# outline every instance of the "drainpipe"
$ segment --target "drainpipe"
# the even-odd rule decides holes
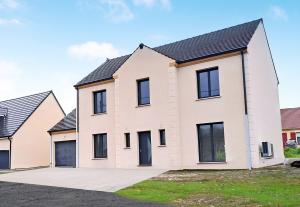
[[[243,84],[244,99],[245,119],[244,117],[245,129],[245,136],[247,148],[248,167],[249,170],[252,170],[252,164],[251,147],[250,134],[249,125],[248,110],[247,95],[246,78],[245,66],[244,51],[241,51],[242,65]]]
[[[50,147],[50,167],[53,167],[53,145],[52,142],[53,144],[52,140],[53,142],[52,135],[50,132],[50,138],[51,142]]]
[[[76,88],[77,92],[77,99],[76,114],[76,135],[77,141],[76,139],[77,146],[77,150],[76,148],[77,153],[77,157],[76,158],[77,162],[77,166],[75,167],[79,168],[79,88]]]
[[[9,148],[9,169],[11,169],[11,156],[12,142],[11,137],[8,137],[9,143],[10,141]]]

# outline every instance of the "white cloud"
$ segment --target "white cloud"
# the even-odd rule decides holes
[[[20,7],[20,5],[19,1],[15,0],[0,0],[0,9],[16,9]]]
[[[145,6],[149,8],[151,8],[155,6],[156,5],[158,5],[165,9],[171,9],[171,0],[133,0],[134,5],[139,6]]]
[[[127,5],[124,0],[101,0],[101,3],[104,8],[103,9],[107,18],[114,22],[122,22],[132,20],[134,17],[134,15]]]
[[[21,23],[21,21],[17,19],[8,19],[0,18],[0,25],[20,25]]]
[[[107,42],[99,43],[94,41],[90,41],[82,44],[71,45],[68,49],[68,53],[70,56],[82,59],[94,60],[106,58],[111,58],[119,56],[119,50],[114,47],[111,43],[105,43]]]
[[[21,77],[22,73],[21,69],[20,68],[16,63],[9,61],[4,60],[0,60],[0,81],[1,85],[0,90],[0,100],[2,100],[9,96],[13,93],[16,88],[16,86]]]
[[[271,6],[270,10],[273,17],[273,18],[277,19],[281,19],[286,20],[288,19],[288,16],[285,10],[279,6],[275,5],[274,5],[272,6]]]

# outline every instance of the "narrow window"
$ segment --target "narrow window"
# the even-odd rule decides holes
[[[126,148],[130,148],[130,133],[125,133],[125,146]]]
[[[143,105],[150,104],[150,95],[149,84],[149,80],[148,78],[146,79],[139,80],[137,81],[138,95],[138,105]]]
[[[197,125],[198,131],[198,135],[199,161],[202,162],[223,162],[226,160],[225,155],[225,151],[224,132],[224,128],[223,123],[213,123],[209,124],[203,124]]]
[[[300,145],[300,133],[296,133],[296,140],[298,145]]]
[[[197,71],[197,76],[198,94],[198,98],[204,98],[208,97],[219,96],[220,95],[219,82],[219,75],[218,68],[213,68],[213,69]]]
[[[94,158],[107,158],[107,134],[95,134],[94,137]]]
[[[159,130],[160,140],[160,144],[161,146],[165,146],[166,145],[165,134],[165,129],[161,129]]]
[[[106,90],[100,90],[102,91],[98,91],[93,93],[94,97],[94,114],[103,113],[107,112],[106,111]]]

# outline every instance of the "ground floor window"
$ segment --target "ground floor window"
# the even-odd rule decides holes
[[[95,134],[94,137],[94,158],[107,158],[107,134]]]
[[[199,160],[201,162],[225,162],[226,159],[225,154],[224,130],[224,124],[221,122],[217,123],[201,124],[197,125],[198,133],[198,140]]]

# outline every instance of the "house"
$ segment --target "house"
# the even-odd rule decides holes
[[[48,131],[50,133],[51,137],[51,149],[50,147],[51,154],[51,158],[50,165],[54,167],[76,167],[76,160],[78,160],[76,153],[77,140],[76,131],[76,109],[75,109],[62,119],[53,127]]]
[[[281,136],[280,112],[278,94],[278,80],[262,19],[242,24],[179,41],[156,47],[151,47],[141,44],[131,54],[107,60],[75,85],[77,91],[76,136],[72,130],[73,137],[77,136],[77,167],[106,168],[138,168],[142,167],[172,169],[246,169],[257,168],[282,163],[284,159]]]
[[[289,108],[281,109],[281,114],[282,134],[282,141],[284,146],[285,146],[287,141],[290,140],[295,140],[298,145],[300,146],[300,107],[296,107],[298,108]]]
[[[49,137],[47,130],[65,116],[63,110],[55,97],[54,93],[51,91],[41,93],[32,95],[13,99],[4,101],[0,101],[0,169],[8,169],[27,168],[43,166],[48,166],[50,160]]]

